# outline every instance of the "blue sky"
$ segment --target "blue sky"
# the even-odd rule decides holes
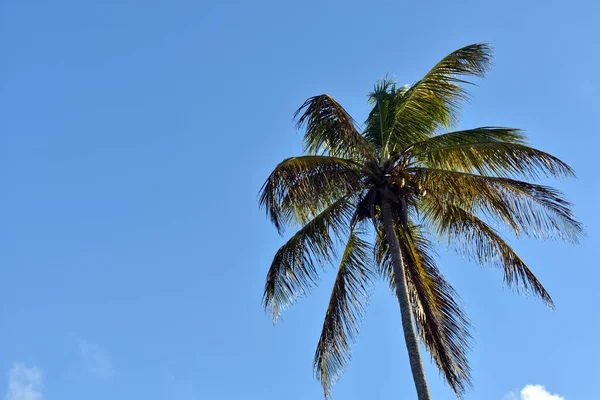
[[[414,82],[449,51],[476,42],[491,42],[495,49],[494,69],[472,92],[472,101],[465,106],[461,127],[500,125],[525,128],[533,145],[561,157],[575,168],[579,180],[556,183],[564,190],[587,229],[587,238],[578,246],[554,242],[512,242],[551,293],[558,307],[554,313],[537,300],[517,295],[502,286],[501,272],[480,267],[440,249],[442,271],[461,295],[475,328],[476,342],[471,357],[475,386],[465,399],[575,400],[597,398],[599,306],[597,257],[598,227],[596,169],[600,107],[598,3],[590,1],[417,2],[263,2],[3,0],[0,4],[0,288],[0,393],[9,400],[120,399],[319,399],[322,389],[312,375],[311,364],[333,277],[329,270],[312,296],[299,301],[274,328],[260,304],[265,274],[275,250],[283,243],[257,206],[257,190],[279,160],[300,153],[300,136],[293,130],[292,113],[309,96],[329,92],[361,122],[369,111],[365,96],[376,80],[389,72],[402,84]],[[396,303],[383,283],[376,288],[347,372],[334,388],[334,399],[415,398]],[[453,399],[452,393],[428,360],[426,370],[434,399]]]

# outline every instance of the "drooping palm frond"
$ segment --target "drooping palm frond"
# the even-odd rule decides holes
[[[575,219],[571,209],[571,205],[558,190],[549,187],[502,177],[490,177],[453,171],[417,167],[408,169],[413,175],[413,180],[423,191],[448,204],[455,205],[472,213],[482,212],[486,215],[511,228],[517,236],[521,234],[541,238],[559,238],[573,242],[577,242],[583,231],[581,224]]]
[[[467,96],[466,91],[462,85],[471,83],[460,77],[474,76],[479,77],[484,76],[489,66],[491,58],[491,47],[486,44],[474,44],[460,49],[451,53],[443,59],[435,66],[419,81],[414,84],[403,94],[395,113],[395,123],[382,147],[388,152],[392,153],[407,146],[411,143],[425,138],[432,135],[441,127],[449,127],[455,124],[460,104]]]
[[[470,368],[467,357],[471,344],[470,323],[459,302],[458,295],[441,274],[432,255],[432,244],[423,234],[417,226],[411,225],[407,232],[400,224],[397,231],[406,265],[405,270],[407,285],[416,326],[421,341],[428,351],[446,380],[458,397],[462,396],[471,384]],[[380,229],[376,244],[376,257],[380,271],[392,287],[394,281],[393,270],[385,236]]]
[[[542,151],[517,143],[490,140],[473,143],[458,144],[436,147],[419,151],[413,149],[409,151],[417,164],[421,164],[431,168],[473,173],[476,172],[483,175],[512,176],[523,176],[527,178],[536,179],[542,176],[561,177],[574,177],[574,172],[568,165],[556,157]]]
[[[303,295],[313,287],[318,277],[319,266],[330,263],[335,255],[336,238],[340,239],[344,234],[355,206],[353,195],[348,195],[338,200],[329,206],[303,227],[282,246],[276,253],[268,272],[263,297],[263,303],[265,310],[272,309],[273,318],[275,322],[282,310],[294,302],[298,297]]]
[[[433,196],[426,196],[422,209],[424,219],[428,225],[434,227],[441,238],[446,237],[449,245],[464,255],[476,260],[481,264],[497,266],[503,269],[505,283],[518,291],[522,289],[539,297],[550,307],[554,308],[553,302],[547,291],[524,262],[516,253],[501,237],[496,231],[477,216],[457,206],[441,201]]]
[[[293,116],[297,119],[298,130],[306,125],[304,140],[305,151],[311,154],[326,154],[331,156],[359,160],[367,160],[371,158],[375,148],[358,132],[355,122],[342,106],[330,96],[325,94],[308,98]]]
[[[280,233],[284,231],[285,226],[294,221],[301,225],[306,223],[322,210],[344,195],[361,189],[363,176],[360,172],[360,166],[352,161],[335,157],[325,156],[301,156],[286,159],[277,166],[267,179],[262,188],[259,200],[260,206],[265,208],[268,216]]]
[[[315,374],[322,384],[326,398],[329,398],[329,389],[344,371],[350,359],[350,347],[358,332],[358,327],[363,315],[365,304],[368,299],[370,286],[374,276],[371,268],[372,262],[372,245],[360,238],[356,232],[352,232],[349,237],[337,274],[314,359],[314,366]]]

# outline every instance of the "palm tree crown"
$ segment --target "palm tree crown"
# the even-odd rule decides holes
[[[564,239],[575,242],[582,233],[581,225],[574,219],[569,204],[558,190],[529,182],[545,176],[558,177],[574,176],[571,168],[556,157],[528,146],[524,134],[516,128],[487,127],[447,132],[456,122],[461,101],[467,96],[464,87],[468,76],[483,77],[489,65],[491,54],[488,44],[476,44],[459,49],[444,58],[420,80],[410,86],[398,86],[389,78],[378,82],[369,97],[372,109],[363,127],[359,128],[349,114],[329,94],[309,98],[295,114],[299,128],[305,127],[304,144],[307,155],[289,158],[281,162],[268,177],[261,191],[260,203],[280,233],[289,225],[300,228],[276,253],[267,275],[263,301],[276,320],[281,311],[316,284],[321,264],[336,263],[338,270],[314,360],[314,370],[328,397],[331,385],[341,375],[350,358],[350,346],[356,335],[371,284],[377,276],[384,278],[399,297],[405,291],[408,301],[408,329],[415,327],[418,337],[455,393],[460,397],[470,385],[470,371],[466,354],[470,346],[469,322],[453,289],[440,273],[433,254],[433,239],[441,240],[480,263],[496,265],[503,270],[505,282],[513,287],[531,292],[553,308],[551,297],[524,262],[498,233],[498,226],[507,227],[517,235]]]

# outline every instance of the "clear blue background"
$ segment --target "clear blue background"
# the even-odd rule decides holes
[[[311,362],[334,275],[326,273],[318,290],[289,310],[275,328],[260,306],[265,274],[275,250],[284,243],[257,208],[257,192],[269,172],[282,159],[299,153],[301,136],[293,131],[292,114],[308,96],[329,92],[361,122],[367,115],[366,94],[386,72],[396,76],[401,84],[414,82],[447,53],[473,42],[492,42],[496,56],[492,73],[474,89],[460,126],[502,125],[526,128],[534,145],[561,157],[576,169],[579,180],[557,183],[574,203],[589,236],[578,246],[552,242],[521,241],[514,245],[550,291],[558,306],[554,313],[540,302],[503,289],[500,271],[480,268],[441,249],[443,271],[461,295],[474,325],[476,341],[471,357],[475,386],[466,399],[503,399],[506,393],[529,384],[543,384],[570,400],[597,398],[599,306],[597,180],[600,108],[598,3],[593,1],[413,2],[262,2],[1,0],[0,17],[0,372],[3,376],[16,361],[44,370],[44,399],[319,399],[322,391],[312,375]],[[400,327],[399,311],[386,286],[378,285],[354,350],[353,363],[333,391],[334,399],[409,399],[415,397]],[[113,369],[113,374],[93,374],[81,353],[81,341],[94,344]],[[434,399],[454,398],[433,366],[427,363],[430,386]],[[5,394],[7,380],[0,378],[0,396]]]

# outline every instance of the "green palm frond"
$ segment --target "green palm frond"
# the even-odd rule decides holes
[[[261,189],[259,203],[266,211],[268,216],[280,233],[284,231],[285,226],[293,222],[303,225],[325,208],[341,197],[359,190],[362,186],[360,166],[353,161],[329,156],[301,156],[287,159],[280,163],[269,176]]]
[[[462,85],[471,83],[460,77],[474,76],[479,77],[484,76],[489,66],[491,58],[491,47],[486,44],[474,44],[460,49],[451,53],[443,59],[422,78],[407,90],[398,101],[399,105],[395,111],[394,125],[391,130],[383,145],[384,151],[389,154],[401,149],[413,142],[423,139],[434,134],[441,127],[452,127],[456,122],[461,103],[467,96],[466,91]]]
[[[441,238],[446,237],[449,245],[464,255],[473,258],[481,264],[497,266],[503,269],[505,283],[519,292],[522,288],[527,293],[531,292],[542,299],[549,307],[554,308],[553,302],[547,291],[524,262],[516,253],[501,237],[496,231],[477,216],[457,206],[442,202],[432,196],[427,196],[422,209],[424,218],[428,224],[436,229]]]
[[[432,150],[442,149],[451,146],[498,142],[526,144],[526,137],[522,131],[514,128],[498,127],[480,127],[478,128],[449,132],[426,138],[424,140],[412,143],[406,148],[399,152],[402,155],[406,154],[411,155]]]
[[[371,143],[381,150],[395,124],[398,107],[409,87],[405,86],[397,87],[397,83],[387,77],[377,82],[373,91],[368,95],[369,101],[373,106],[365,124],[366,126],[363,134],[367,139]]]
[[[398,225],[397,233],[402,247],[403,258],[406,262],[406,277],[411,303],[419,338],[430,354],[442,374],[457,396],[461,397],[471,385],[470,369],[467,356],[472,340],[469,321],[459,302],[459,296],[444,278],[435,263],[432,244],[417,226],[411,225],[408,232]],[[392,287],[394,281],[391,257],[387,249],[387,243],[381,230],[377,237],[376,256],[380,271]]]
[[[583,234],[583,229],[581,225],[575,218],[571,210],[571,205],[564,197],[560,191],[549,187],[502,177],[491,177],[452,171],[424,168],[413,168],[406,170],[413,173],[413,180],[422,190],[447,204],[455,205],[473,213],[481,212],[499,222],[511,228],[517,236],[521,234],[545,239],[558,238],[576,243]]]
[[[537,179],[543,176],[550,177],[574,177],[574,172],[568,165],[556,157],[542,151],[517,143],[501,142],[493,140],[471,143],[450,145],[421,151],[409,151],[417,164],[432,168],[464,172],[476,172],[483,175],[509,176],[522,176],[528,178]]]
[[[336,238],[341,239],[347,229],[348,224],[355,206],[354,196],[348,195],[338,200],[329,206],[303,227],[282,246],[276,253],[268,272],[263,297],[263,303],[265,310],[272,309],[273,319],[275,322],[281,312],[298,298],[313,288],[317,279],[320,265],[331,263],[335,254]]]
[[[326,154],[331,156],[361,160],[371,159],[374,148],[357,130],[355,122],[342,106],[330,96],[325,94],[308,98],[293,116],[297,119],[297,129],[306,126],[304,140],[305,150],[310,154]]]
[[[325,396],[329,398],[329,389],[344,371],[350,359],[350,347],[358,332],[358,326],[361,320],[374,276],[371,269],[372,261],[372,248],[370,244],[359,237],[356,232],[352,232],[348,239],[344,253],[342,257],[334,285],[314,359],[314,367],[316,375],[323,385]]]

